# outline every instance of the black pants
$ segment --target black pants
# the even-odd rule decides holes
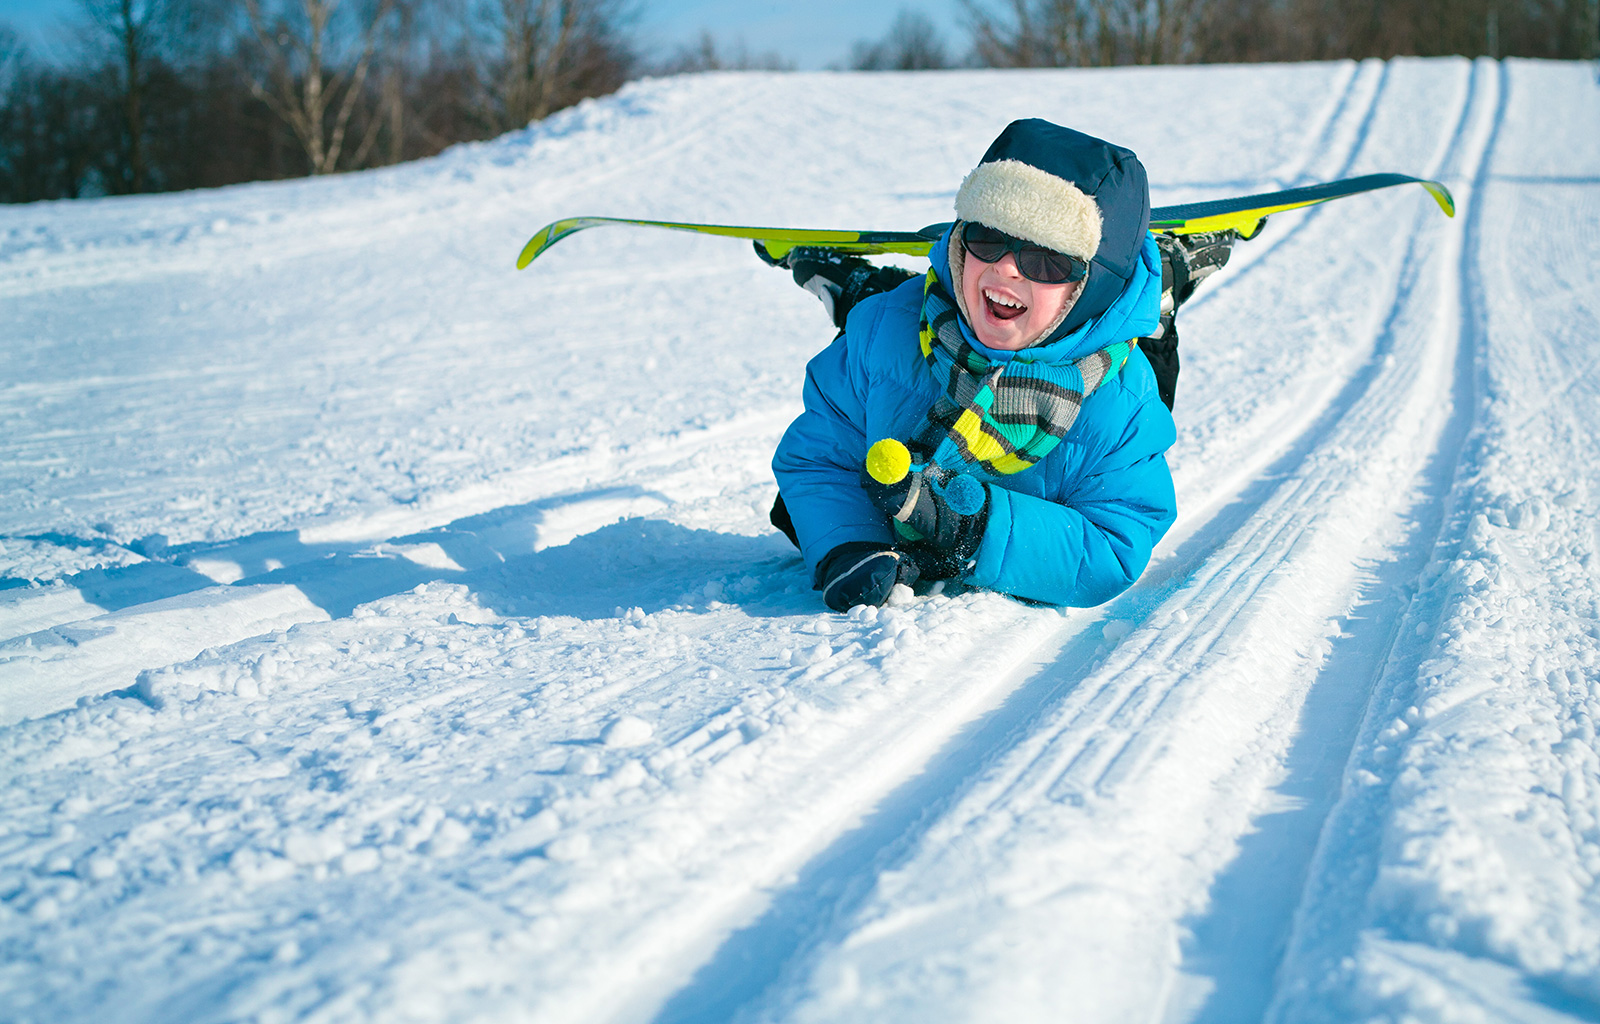
[[[1172,411],[1174,405],[1176,381],[1179,374],[1178,335],[1175,324],[1169,324],[1161,339],[1141,338],[1138,344],[1139,350],[1144,353],[1153,370],[1160,400]]]
[[[773,526],[786,536],[799,549],[799,541],[781,492],[776,498],[769,514],[769,519]]]

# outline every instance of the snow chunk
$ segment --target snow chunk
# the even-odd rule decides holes
[[[606,747],[615,748],[635,747],[647,742],[653,734],[653,727],[644,720],[632,715],[623,715],[608,723],[601,732],[601,740]]]
[[[821,663],[833,655],[833,648],[827,644],[822,643],[802,651],[796,652],[792,657],[792,664],[797,666],[806,667]]]
[[[545,854],[548,859],[559,862],[573,862],[585,859],[591,851],[591,845],[588,835],[581,833],[574,833],[556,838],[546,845]]]
[[[512,826],[500,840],[501,846],[512,854],[519,854],[541,847],[559,834],[561,827],[560,817],[553,811],[547,808],[532,816],[523,820]]]
[[[649,777],[647,771],[641,763],[635,760],[626,760],[613,771],[610,777],[618,787],[624,789],[639,786]]]
[[[21,580],[49,581],[95,569],[115,570],[145,562],[146,558],[138,552],[103,538],[94,538],[75,544],[59,544],[44,538],[7,537],[0,547],[0,577]]]
[[[101,881],[109,880],[118,873],[117,863],[113,858],[103,855],[95,855],[87,859],[79,870],[79,876],[90,880]]]
[[[284,854],[293,863],[303,866],[311,866],[328,862],[345,851],[345,845],[338,837],[326,832],[314,834],[300,831],[290,832],[284,843]]]
[[[339,859],[339,867],[344,875],[353,875],[363,873],[377,868],[381,861],[381,854],[376,848],[369,846],[364,846],[345,852]]]
[[[862,604],[849,609],[848,617],[851,621],[869,625],[877,621],[879,614],[879,609],[874,606]]]
[[[445,818],[438,826],[434,833],[423,847],[423,852],[431,857],[440,858],[454,855],[467,845],[471,838],[471,832],[463,823],[453,818]]]
[[[293,875],[295,868],[289,860],[270,853],[264,853],[253,849],[245,848],[235,852],[229,859],[229,869],[247,885],[264,884],[284,879]]]
[[[1507,524],[1512,528],[1520,531],[1541,532],[1550,525],[1550,511],[1548,506],[1541,498],[1535,498],[1516,503],[1505,510]]]

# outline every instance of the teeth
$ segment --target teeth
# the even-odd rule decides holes
[[[1026,308],[1022,303],[1014,299],[1007,297],[988,289],[984,289],[983,293],[985,297],[996,304],[1019,309]]]

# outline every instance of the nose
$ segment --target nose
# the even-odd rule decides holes
[[[1007,277],[1018,279],[1023,277],[1017,265],[1015,253],[1007,252],[1002,255],[1001,259],[992,265],[998,272]]]

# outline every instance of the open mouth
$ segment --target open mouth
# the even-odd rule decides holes
[[[985,288],[983,294],[988,313],[992,318],[1003,321],[1008,321],[1018,318],[1027,312],[1027,307],[1015,299]]]

